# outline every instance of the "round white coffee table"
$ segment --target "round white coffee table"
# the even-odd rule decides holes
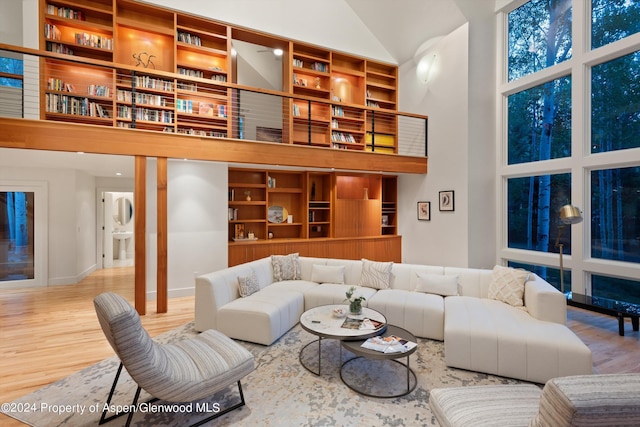
[[[346,317],[336,317],[333,309],[340,308],[348,313],[348,305],[323,305],[308,310],[303,313],[300,318],[300,324],[304,330],[314,335],[319,336],[317,340],[312,341],[304,346],[300,351],[299,358],[301,365],[311,372],[317,375],[321,375],[321,345],[323,339],[333,339],[342,341],[359,340],[366,340],[367,338],[379,335],[385,332],[387,322],[385,316],[375,310],[363,307],[362,314],[356,316],[348,314]],[[346,318],[359,319],[369,319],[385,324],[381,328],[375,329],[353,329],[342,327]],[[318,370],[316,372],[304,363],[302,355],[308,347],[317,342],[318,344]]]

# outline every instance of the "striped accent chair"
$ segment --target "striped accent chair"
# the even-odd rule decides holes
[[[138,386],[131,407],[137,405],[142,388],[153,397],[152,401],[159,400],[175,403],[184,403],[197,401],[211,396],[215,393],[237,383],[239,394],[239,403],[218,412],[195,425],[199,425],[245,405],[240,380],[254,370],[254,359],[252,354],[243,347],[218,331],[207,330],[194,337],[167,344],[160,344],[154,341],[143,327],[138,313],[125,299],[114,293],[103,293],[94,299],[95,310],[102,329],[108,341],[121,361],[99,424],[105,423],[126,413],[117,413],[107,417],[107,409],[110,405],[123,365]],[[126,426],[130,425],[134,412],[129,412]]]
[[[542,389],[532,384],[477,386],[433,389],[430,393],[429,404],[433,414],[440,425],[444,427],[482,427],[486,426],[501,427],[557,427],[576,426],[580,427],[607,426],[640,426],[640,374],[603,374],[560,377],[549,380]]]

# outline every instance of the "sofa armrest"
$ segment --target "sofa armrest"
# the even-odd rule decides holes
[[[546,281],[535,274],[532,274],[532,278],[525,283],[524,303],[531,316],[540,320],[553,322],[561,324],[566,324],[566,318],[567,304],[565,295],[560,292]]]
[[[218,311],[225,305],[240,297],[238,281],[238,277],[248,275],[253,272],[257,274],[260,287],[263,288],[272,283],[272,274],[270,258],[267,257],[218,271],[198,276],[195,281],[195,315],[194,328],[198,331],[203,331],[209,329],[218,329]]]

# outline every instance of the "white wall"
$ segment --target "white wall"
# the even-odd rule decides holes
[[[228,184],[228,165],[224,163],[170,160],[168,164],[168,184],[167,188],[168,208],[168,285],[169,298],[194,294],[195,275],[227,268],[228,230],[227,204]],[[147,296],[151,301],[157,297],[157,191],[156,187],[157,163],[154,159],[148,159],[147,165]]]
[[[436,67],[427,86],[417,79],[415,61],[409,61],[399,67],[399,109],[429,115],[428,153],[429,159],[427,175],[402,175],[399,179],[399,232],[403,237],[403,262],[423,264],[458,266],[468,266],[468,227],[467,223],[469,174],[467,166],[468,150],[468,66],[467,59],[469,26],[465,25],[442,39],[434,48],[437,58]],[[440,212],[438,208],[438,191],[453,190],[455,194],[455,212]],[[431,221],[418,221],[416,210],[417,201],[431,201]]]
[[[96,266],[96,217],[97,219],[96,204],[95,178],[92,176],[80,171],[75,171],[75,178],[76,182],[75,193],[75,240],[76,264],[75,269],[78,281],[95,270]]]

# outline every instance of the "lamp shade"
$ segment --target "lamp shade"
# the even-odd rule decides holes
[[[582,222],[583,218],[581,213],[579,209],[573,205],[567,204],[560,208],[559,212],[562,223],[567,224],[576,224]]]

